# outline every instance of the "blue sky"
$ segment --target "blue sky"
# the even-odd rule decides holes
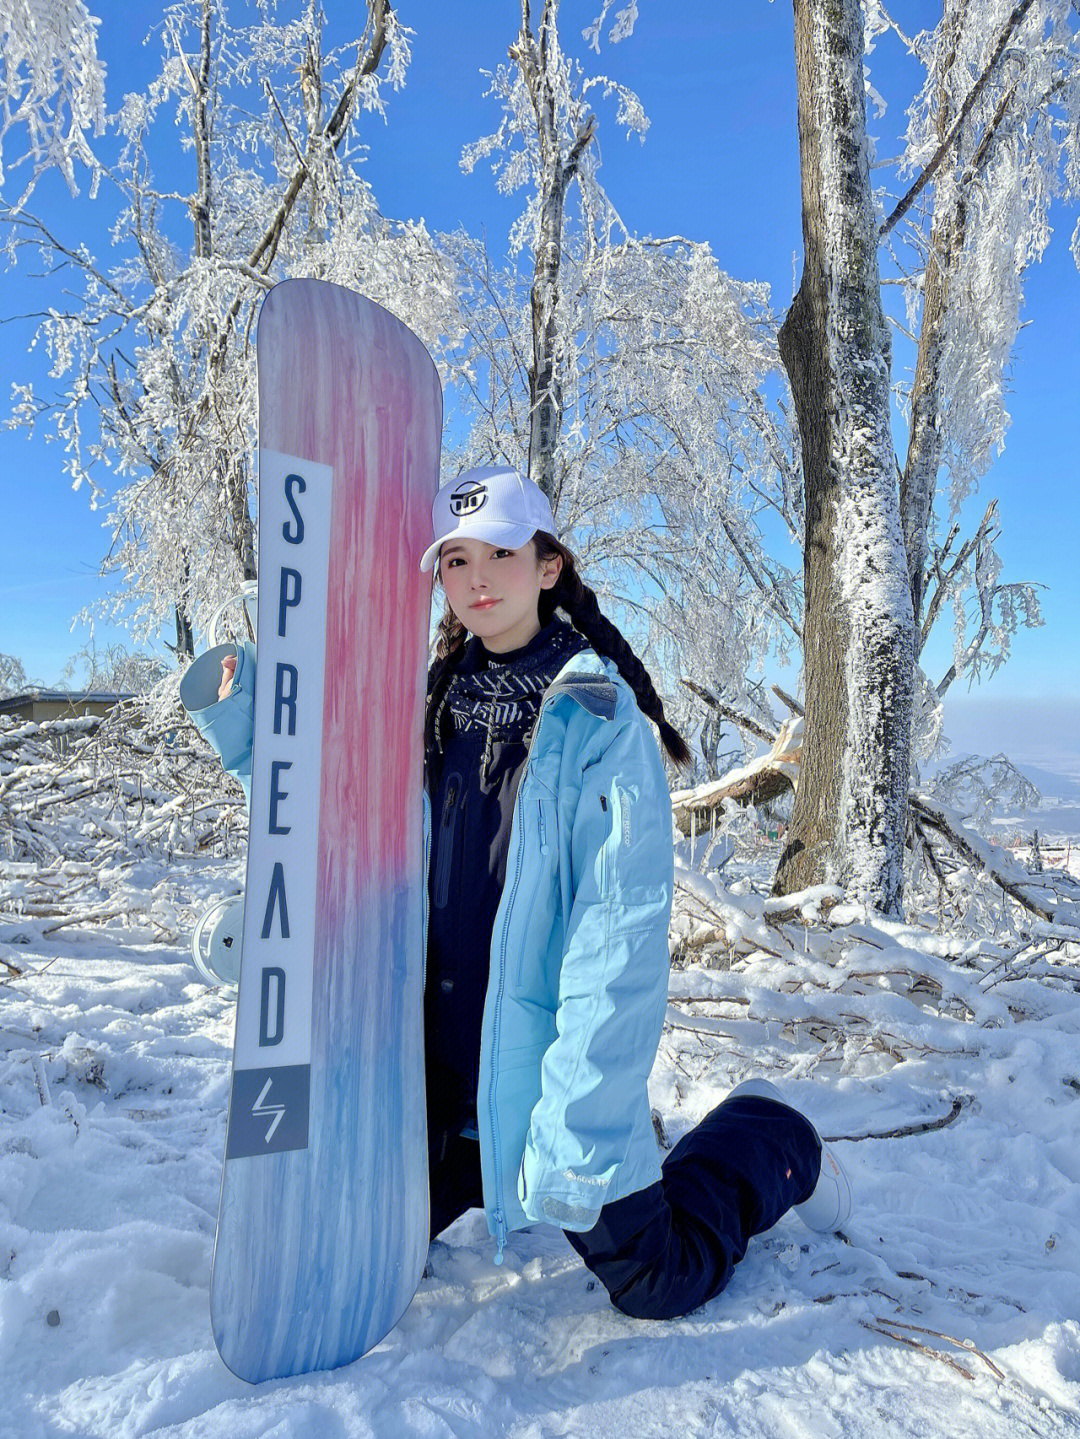
[[[563,0],[561,30],[565,48],[637,91],[652,122],[644,144],[616,129],[613,103],[597,100],[603,183],[630,228],[642,234],[681,234],[708,241],[722,266],[737,277],[769,281],[777,308],[787,303],[797,282],[801,250],[791,6],[780,0],[721,6],[701,0],[678,7],[643,0],[634,37],[593,57],[579,35],[598,10],[600,0]],[[1045,627],[1017,635],[1010,663],[969,701],[951,697],[947,715],[969,748],[993,749],[995,719],[1031,703],[1031,726],[1009,727],[1044,763],[1051,751],[1080,764],[1080,683],[1075,622],[1080,606],[1077,563],[1080,348],[1080,278],[1067,247],[1076,213],[1057,212],[1050,250],[1028,276],[1023,328],[1015,351],[1009,403],[1012,419],[1005,450],[964,512],[971,528],[991,495],[1000,498],[1006,578],[1042,581]],[[500,197],[484,164],[467,176],[457,166],[462,146],[497,127],[499,112],[480,71],[502,62],[521,15],[517,0],[488,0],[467,10],[429,0],[401,0],[397,14],[413,31],[413,60],[404,90],[388,97],[388,123],[365,116],[362,133],[370,147],[365,169],[384,214],[425,219],[431,230],[485,230],[493,250],[505,235],[521,199]],[[74,612],[104,592],[94,573],[105,543],[101,512],[90,512],[85,492],[73,494],[61,473],[57,448],[17,433],[0,435],[0,472],[7,522],[0,590],[0,649],[20,656],[32,677],[57,681],[65,659],[85,642],[86,630],[67,631]],[[115,108],[125,90],[140,88],[156,69],[157,43],[140,44],[153,10],[101,0],[89,7],[102,18],[99,49],[108,67],[107,100]],[[869,123],[885,154],[893,154],[916,77],[895,41],[880,36],[872,59],[875,86],[890,104],[885,116]],[[103,255],[105,212],[82,196],[73,203],[55,176],[41,187],[39,206],[66,236],[85,237]],[[41,379],[43,365],[26,351],[27,325],[7,325],[0,351],[0,385],[6,397],[12,380]],[[19,314],[40,308],[41,290],[26,268],[4,273],[2,313]],[[935,678],[947,666],[949,638],[944,625],[927,659]],[[901,5],[913,27],[935,7]],[[894,375],[907,358],[897,342]],[[177,188],[190,187],[192,176],[177,173]],[[118,637],[99,626],[99,642]],[[331,19],[347,12],[330,2]]]

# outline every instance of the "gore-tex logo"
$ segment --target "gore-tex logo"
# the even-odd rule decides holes
[[[594,1186],[599,1187],[607,1187],[610,1181],[606,1179],[575,1173],[572,1169],[568,1168],[562,1172],[564,1177],[572,1181]]]
[[[455,487],[449,498],[449,505],[452,513],[456,516],[471,515],[483,507],[488,497],[487,487],[482,481],[468,480]]]

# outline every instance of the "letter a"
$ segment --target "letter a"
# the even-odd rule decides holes
[[[260,938],[269,939],[275,904],[277,905],[279,912],[280,937],[287,940],[290,936],[283,865],[279,860],[274,864]]]

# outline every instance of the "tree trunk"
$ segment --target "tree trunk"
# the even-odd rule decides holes
[[[562,399],[556,371],[558,280],[561,256],[565,191],[560,167],[549,180],[542,207],[541,236],[536,257],[531,297],[533,360],[529,371],[530,403],[529,475],[553,502],[557,499],[554,464],[562,417]]]
[[[212,253],[211,204],[212,166],[210,150],[211,128],[211,77],[212,55],[211,51],[213,7],[211,0],[203,0],[200,35],[200,58],[197,78],[189,69],[193,92],[193,110],[192,123],[195,141],[197,173],[197,193],[192,202],[192,212],[195,234],[195,255],[201,259],[208,259]]]
[[[176,643],[173,648],[178,661],[190,661],[194,656],[194,632],[192,622],[185,606],[178,602],[174,607],[174,612]]]
[[[870,187],[865,126],[863,12],[860,0],[794,0],[804,248],[802,283],[780,332],[780,353],[790,379],[801,435],[806,510],[804,651],[806,734],[792,823],[776,876],[775,892],[786,893],[818,883],[841,884],[852,897],[888,914],[900,913],[914,664],[914,627],[906,558],[901,529],[889,405],[890,346],[881,305],[875,218]]]
[[[924,276],[922,317],[912,393],[908,452],[900,484],[900,510],[907,556],[915,626],[920,624],[925,596],[930,521],[942,449],[941,364],[944,349],[950,273],[952,267],[954,222],[949,199],[942,203],[941,185],[935,186],[935,210]],[[955,123],[946,83],[955,63],[963,16],[959,9],[948,18],[944,40],[948,55],[936,96],[936,131],[940,146],[945,144]]]
[[[543,490],[554,508],[559,498],[554,462],[562,423],[563,401],[558,369],[559,332],[558,311],[566,192],[595,130],[595,117],[588,114],[563,155],[555,92],[560,55],[557,28],[558,0],[545,0],[537,38],[530,33],[529,0],[522,0],[522,25],[517,44],[509,51],[525,78],[535,118],[541,166],[538,184],[541,200],[541,218],[531,291],[532,361],[529,371],[530,401],[530,427],[528,457],[529,477]]]

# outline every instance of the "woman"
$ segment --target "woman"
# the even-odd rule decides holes
[[[851,1208],[846,1177],[813,1128],[766,1080],[740,1085],[661,1161],[646,1090],[666,1011],[673,862],[670,802],[663,761],[646,716],[654,720],[671,759],[687,765],[690,751],[666,718],[649,676],[577,574],[572,554],[556,540],[549,502],[534,483],[506,466],[469,470],[438,492],[432,510],[434,538],[419,566],[437,569],[447,602],[429,678],[425,736],[426,941],[425,1032],[432,1237],[471,1207],[484,1207],[500,1263],[508,1233],[538,1221],[557,1224],[622,1312],[640,1318],[681,1317],[721,1292],[752,1236],[769,1228],[793,1205],[812,1229],[836,1229]],[[193,715],[213,744],[220,703]],[[219,702],[229,698],[235,658],[224,661]]]

